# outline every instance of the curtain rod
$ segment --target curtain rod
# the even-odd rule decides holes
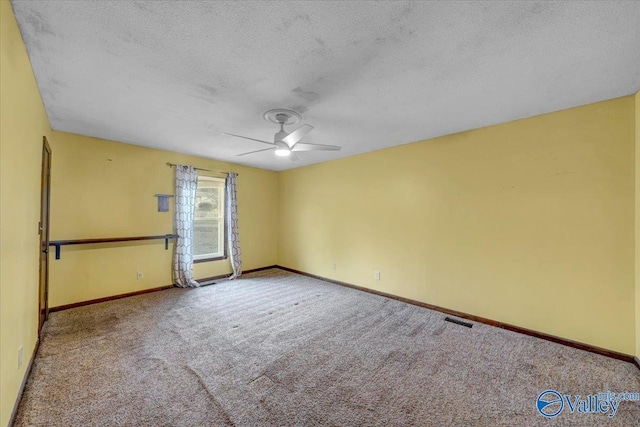
[[[227,176],[230,172],[217,171],[208,169],[200,168],[195,167],[196,170],[207,171],[217,173],[227,174]],[[174,167],[177,165],[169,162],[168,163],[167,161],[166,165],[170,167]],[[239,177],[239,174],[235,174],[238,175]]]

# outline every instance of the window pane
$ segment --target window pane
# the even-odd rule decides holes
[[[193,255],[211,254],[216,254],[220,252],[218,246],[218,234],[219,228],[217,219],[213,220],[209,219],[196,219],[194,225],[194,244]]]
[[[201,258],[222,256],[224,251],[223,245],[224,239],[223,233],[224,227],[224,211],[223,207],[224,199],[224,180],[207,177],[200,177],[198,181],[198,185],[196,193],[196,206],[194,222],[194,247],[193,252],[194,256],[207,255]]]

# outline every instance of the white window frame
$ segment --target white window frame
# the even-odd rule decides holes
[[[215,253],[197,254],[193,255],[194,262],[200,262],[209,261],[227,258],[226,238],[225,199],[226,198],[225,193],[226,190],[225,185],[226,180],[223,178],[215,177],[204,175],[198,175],[198,187],[201,181],[215,182],[219,184],[222,190],[219,202],[220,208],[220,215],[218,223],[218,244],[219,252]],[[194,226],[198,219],[194,217]]]

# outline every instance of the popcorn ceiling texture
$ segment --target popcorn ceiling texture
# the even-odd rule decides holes
[[[535,402],[540,392],[552,388],[567,394],[584,396],[601,392],[637,392],[640,388],[640,371],[632,364],[482,324],[474,324],[472,329],[445,322],[443,314],[390,299],[273,269],[244,276],[238,280],[191,290],[174,289],[53,313],[49,319],[17,416],[16,425],[79,426],[157,426],[323,426],[537,426],[637,426],[640,419],[640,402],[621,402],[614,419],[601,414],[571,414],[567,409],[552,421],[537,413]]]
[[[631,94],[640,89],[640,2],[443,2],[217,1],[183,2],[161,1],[12,1],[13,6],[53,129],[278,170],[310,164]],[[298,162],[279,159],[269,152],[236,158],[237,154],[262,148],[262,144],[220,135],[223,131],[271,141],[277,127],[262,120],[263,111],[281,107],[298,109],[316,129],[305,138],[305,142],[343,145],[343,151],[302,153]]]

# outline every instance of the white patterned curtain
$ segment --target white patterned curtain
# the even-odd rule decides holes
[[[176,165],[175,224],[175,232],[178,236],[176,240],[173,269],[173,277],[175,285],[179,287],[197,287],[201,285],[193,279],[193,238],[195,206],[195,201],[198,179],[197,169],[191,166]]]
[[[225,218],[227,222],[226,227],[228,235],[228,243],[229,255],[233,272],[229,279],[232,280],[239,277],[242,273],[242,265],[239,238],[237,204],[237,184],[236,186],[237,177],[237,173],[229,173],[226,182],[225,192],[226,198],[225,208],[226,210]]]

